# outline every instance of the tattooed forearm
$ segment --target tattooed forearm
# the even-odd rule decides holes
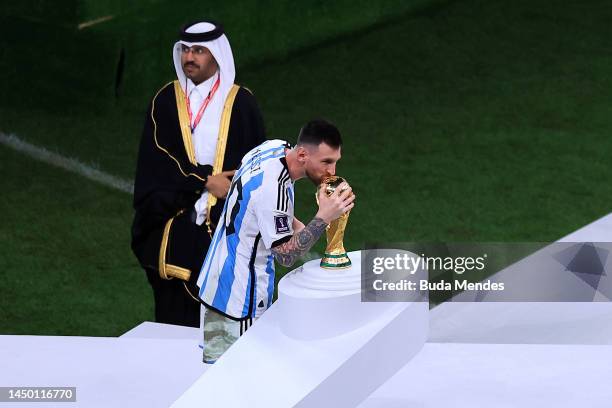
[[[321,218],[314,218],[310,223],[299,232],[293,235],[289,241],[276,247],[272,248],[272,252],[276,260],[283,266],[291,266],[300,257],[306,254],[317,241],[326,229],[327,225]]]

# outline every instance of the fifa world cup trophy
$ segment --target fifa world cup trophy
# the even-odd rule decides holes
[[[320,267],[327,269],[343,269],[351,266],[351,261],[348,256],[344,247],[343,242],[344,235],[349,216],[350,211],[330,223],[326,229],[327,244],[324,256],[321,260]],[[329,176],[323,179],[322,185],[325,189],[327,196],[331,195],[340,184],[345,181],[342,177],[334,176]],[[318,202],[318,190],[317,192],[317,204]]]

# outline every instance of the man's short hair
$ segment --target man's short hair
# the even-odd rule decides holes
[[[305,144],[317,146],[324,143],[333,148],[337,149],[341,147],[342,141],[340,133],[336,126],[329,122],[323,119],[316,119],[308,122],[301,128],[298,136],[297,145],[303,145]]]

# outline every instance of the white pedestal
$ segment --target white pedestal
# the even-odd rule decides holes
[[[314,260],[306,263],[301,267],[287,274],[279,283],[278,291],[279,299],[282,303],[280,322],[280,329],[287,336],[301,340],[325,339],[344,334],[367,324],[391,311],[398,304],[386,302],[361,302],[361,252],[356,252],[349,253],[352,263],[351,268],[334,270],[324,269],[319,266],[320,260]]]
[[[358,252],[349,253],[354,265],[349,269],[337,271],[319,269],[319,261],[311,261],[282,279],[279,286],[279,299],[172,407],[190,407],[198,405],[232,407],[315,407],[328,406],[333,401],[333,407],[354,407],[392,376],[420,351],[426,339],[428,330],[428,303],[361,303],[360,261]]]

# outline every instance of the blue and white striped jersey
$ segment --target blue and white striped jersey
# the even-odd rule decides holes
[[[285,158],[285,149],[289,145],[283,140],[271,140],[263,143],[246,154],[233,178],[223,211],[198,278],[199,296],[206,305],[229,317],[236,319],[257,318],[271,305],[274,289],[274,261],[271,248],[289,239],[293,235],[294,193],[294,186],[289,174]]]

